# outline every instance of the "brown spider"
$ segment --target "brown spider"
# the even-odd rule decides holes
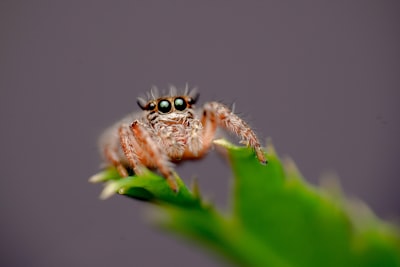
[[[178,95],[175,87],[171,87],[170,95],[159,97],[155,87],[148,96],[148,100],[139,97],[137,102],[143,112],[130,114],[106,130],[100,138],[100,145],[101,151],[108,162],[116,167],[122,177],[128,176],[127,168],[131,168],[136,174],[140,174],[144,167],[158,170],[167,181],[173,191],[177,192],[177,186],[173,170],[173,164],[188,159],[197,159],[203,157],[209,151],[218,126],[236,135],[241,139],[241,143],[253,148],[258,159],[262,164],[266,164],[266,160],[260,144],[255,134],[246,123],[223,104],[216,102],[208,102],[200,109],[194,109],[194,105],[197,101],[199,96],[194,89],[189,92],[186,84],[185,93]]]

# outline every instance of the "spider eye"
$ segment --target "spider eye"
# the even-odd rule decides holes
[[[198,93],[192,96],[193,97],[188,98],[188,101],[187,101],[189,105],[192,105],[196,103],[199,97],[199,94]]]
[[[187,105],[186,106],[186,102],[183,98],[179,97],[174,100],[174,105],[177,110],[182,111],[186,109]]]
[[[154,110],[156,106],[155,103],[152,102],[148,104],[147,109],[148,110]]]
[[[171,103],[167,100],[161,100],[158,104],[158,110],[163,113],[168,113],[171,109]]]

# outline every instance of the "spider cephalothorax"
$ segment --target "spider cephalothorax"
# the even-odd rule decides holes
[[[184,93],[179,95],[173,86],[169,95],[159,97],[153,90],[146,100],[138,97],[138,104],[143,111],[139,113],[130,114],[105,131],[100,140],[100,146],[106,160],[117,167],[120,176],[128,176],[127,168],[132,168],[135,173],[140,173],[143,167],[157,169],[167,180],[173,190],[178,191],[171,162],[177,162],[187,159],[195,159],[203,157],[210,148],[217,128],[219,126],[241,138],[241,143],[253,148],[259,161],[265,165],[266,160],[260,144],[255,134],[247,124],[224,105],[218,102],[208,102],[200,109],[194,109],[199,96],[193,89],[190,93],[187,86]]]

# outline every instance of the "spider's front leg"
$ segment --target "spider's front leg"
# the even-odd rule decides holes
[[[102,135],[99,140],[99,144],[101,148],[104,157],[108,161],[114,166],[115,166],[118,172],[121,177],[128,177],[128,172],[125,167],[121,159],[119,151],[120,144],[118,135],[119,126],[114,125],[106,130]]]
[[[211,129],[215,131],[215,125],[214,127],[211,126],[217,124],[219,126],[236,135],[242,140],[239,142],[253,148],[260,163],[265,164],[267,163],[264,153],[262,149],[259,141],[256,135],[248,125],[248,124],[239,117],[232,112],[229,108],[222,104],[217,102],[209,102],[204,105],[204,109],[202,121],[206,124],[208,123],[211,124],[210,130]]]
[[[143,171],[140,168],[141,164],[140,159],[138,154],[140,154],[141,148],[137,141],[137,139],[133,134],[128,124],[122,124],[119,129],[119,133],[118,131],[121,146],[129,165],[133,170],[135,174],[139,174]]]
[[[130,126],[126,125],[121,126],[119,132],[121,145],[124,153],[131,167],[134,169],[135,173],[140,174],[141,170],[140,167],[143,166],[157,168],[164,177],[172,190],[176,192],[179,190],[171,166],[171,164],[167,156],[157,142],[152,134],[142,122],[135,120]]]

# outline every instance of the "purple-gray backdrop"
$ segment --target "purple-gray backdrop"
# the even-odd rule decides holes
[[[102,187],[89,184],[86,179],[99,169],[96,139],[102,129],[126,113],[137,109],[136,97],[148,90],[151,85],[166,86],[170,83],[182,86],[187,82],[200,87],[201,101],[220,100],[228,104],[235,102],[237,111],[255,128],[262,138],[272,137],[279,154],[292,156],[307,179],[316,184],[321,173],[332,170],[337,173],[346,193],[363,199],[383,218],[392,219],[399,215],[400,103],[400,5],[398,1],[288,1],[243,1],[0,1],[0,115],[1,119],[0,266],[220,266],[221,262],[167,234],[158,232],[144,221],[145,204],[116,196],[104,202],[97,199]],[[221,207],[226,207],[230,172],[224,161],[213,153],[204,161],[185,164],[177,169],[187,182],[194,176],[198,176],[202,191]]]

